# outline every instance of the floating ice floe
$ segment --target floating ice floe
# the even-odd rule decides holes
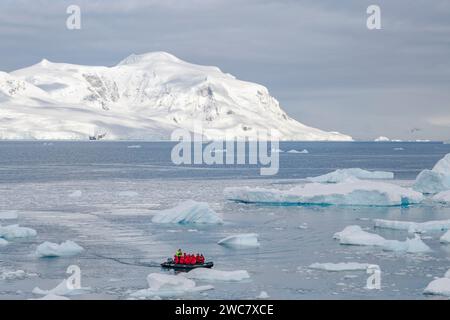
[[[35,287],[32,291],[32,293],[39,295],[48,295],[67,296],[71,296],[85,294],[91,291],[91,288],[89,287],[74,288],[72,284],[70,283],[65,279],[54,288],[49,290],[45,290],[38,288],[40,287]]]
[[[261,291],[259,295],[255,298],[258,299],[266,299],[270,298],[270,297],[266,291]]]
[[[254,203],[274,205],[336,205],[359,206],[397,206],[414,204],[422,202],[424,198],[422,194],[413,190],[388,183],[376,181],[347,180],[341,183],[332,184],[310,183],[298,186],[288,190],[267,189],[263,188],[237,187],[227,188],[223,191],[226,199],[244,203]]]
[[[450,190],[450,154],[448,154],[436,164],[432,170],[423,170],[417,177],[413,188],[417,191],[428,194],[435,194],[443,191]]]
[[[7,226],[0,226],[0,238],[3,238],[7,240],[11,240],[17,238],[23,238],[32,237],[36,236],[37,232],[33,229],[24,227],[20,227],[19,225],[9,225]]]
[[[72,192],[69,195],[70,198],[78,198],[82,196],[82,191],[80,190],[76,190]]]
[[[39,245],[36,250],[36,255],[39,257],[69,257],[77,255],[84,251],[84,249],[76,243],[72,241],[68,240],[60,244],[49,242],[45,242]]]
[[[219,270],[215,269],[197,268],[183,275],[187,278],[199,280],[210,281],[240,281],[251,278],[249,274],[246,270],[226,271]]]
[[[448,204],[450,204],[450,190],[446,191],[444,191],[439,193],[432,197],[432,200],[436,202]]]
[[[10,243],[6,240],[2,238],[0,238],[0,247],[3,246],[9,245],[7,244]]]
[[[207,203],[189,200],[184,202],[183,202],[173,208],[168,209],[159,211],[152,219],[152,223],[167,223],[190,224],[219,224],[224,222],[215,211],[211,209]]]
[[[380,228],[396,230],[402,230],[407,231],[410,233],[419,233],[434,232],[445,231],[450,229],[450,220],[442,220],[422,222],[423,223],[404,221],[387,220],[381,219],[373,219],[376,228]]]
[[[258,234],[254,233],[250,233],[246,234],[242,234],[232,235],[225,238],[219,241],[218,244],[223,246],[235,248],[255,248],[260,246],[260,244],[258,240]]]
[[[336,233],[333,237],[339,241],[341,245],[371,246],[379,247],[387,251],[391,251],[413,253],[421,253],[430,252],[431,250],[417,235],[412,239],[407,238],[405,241],[392,240],[388,240],[379,235],[362,230],[360,226],[354,225],[351,226],[347,226],[343,231]]]
[[[394,178],[394,173],[390,172],[380,171],[369,171],[358,168],[350,168],[346,169],[339,169],[333,172],[323,175],[316,177],[310,177],[306,179],[312,182],[327,183],[336,183],[343,182],[352,178],[372,180],[373,179],[381,179],[388,180]]]
[[[441,236],[440,241],[442,243],[444,243],[449,244],[450,242],[450,230],[448,231],[443,235]]]
[[[128,146],[127,147],[127,148],[132,149],[140,149],[141,147],[141,145],[130,145]]]
[[[0,271],[0,280],[21,280],[30,277],[34,277],[38,275],[34,273],[29,273],[22,270],[17,270],[15,271]]]
[[[344,263],[314,263],[309,266],[310,269],[322,270],[327,271],[333,272],[348,271],[363,271],[367,270],[370,266],[375,266],[379,268],[377,265],[364,263],[352,262],[348,262]]]
[[[18,218],[18,215],[16,211],[0,211],[0,220],[13,220]]]
[[[53,301],[60,300],[71,300],[68,298],[63,296],[57,295],[50,293],[41,298],[35,299],[36,300],[55,300]]]
[[[127,197],[131,198],[136,197],[139,195],[137,192],[133,191],[120,191],[122,192],[118,192],[118,196],[121,197]]]
[[[184,294],[200,292],[213,289],[214,287],[210,285],[200,286],[196,286],[195,281],[191,280],[180,274],[178,275],[161,274],[157,273],[152,273],[147,276],[147,281],[150,288],[139,290],[131,294],[131,297],[142,298],[148,298],[157,296],[160,297],[170,297],[179,296]]]
[[[290,150],[286,152],[288,153],[299,154],[309,154],[309,151],[306,149],[304,149],[300,151],[293,149]]]
[[[430,282],[426,288],[425,287],[424,294],[450,296],[450,270],[448,270],[446,274],[445,274],[443,278],[438,278]]]

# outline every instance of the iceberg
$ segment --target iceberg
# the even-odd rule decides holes
[[[18,218],[18,215],[16,211],[0,211],[0,220],[13,220]]]
[[[267,189],[263,188],[235,187],[225,188],[224,193],[226,199],[233,201],[244,203],[252,203],[274,205],[334,205],[357,206],[400,206],[421,203],[425,197],[422,194],[413,190],[384,182],[374,181],[348,180],[344,182],[333,184],[310,183],[298,186],[288,190]]]
[[[188,293],[192,293],[204,291],[213,289],[214,287],[210,285],[202,286],[196,286],[195,281],[191,280],[180,274],[176,275],[162,274],[156,273],[152,273],[147,276],[147,280],[149,288],[145,289],[139,290],[131,294],[131,297],[143,298],[160,296],[158,297],[170,297],[182,295]]]
[[[381,136],[377,138],[373,141],[378,142],[388,142],[392,141],[387,137],[383,136]]]
[[[152,222],[165,224],[169,223],[188,224],[219,224],[223,223],[223,221],[216,212],[211,209],[207,203],[190,200],[183,202],[176,207],[165,210],[160,211],[153,217]]]
[[[426,288],[424,290],[424,294],[434,295],[438,295],[450,297],[450,270],[448,270],[446,274],[445,274],[443,278],[438,278],[430,282]]]
[[[270,298],[270,297],[266,291],[261,291],[259,295],[255,298],[258,299],[266,299]]]
[[[49,290],[45,290],[38,288],[40,287],[35,287],[32,291],[32,293],[39,295],[45,295],[43,296],[49,295],[66,296],[70,296],[79,295],[87,293],[91,291],[91,287],[72,288],[72,287],[65,278],[61,283],[60,283],[54,288]]]
[[[76,243],[72,241],[68,240],[60,244],[48,242],[47,241],[39,245],[36,250],[36,255],[39,257],[69,257],[77,255],[84,251],[84,249]]]
[[[362,230],[361,226],[354,225],[348,226],[342,231],[334,234],[333,238],[339,240],[340,244],[343,245],[370,246],[381,247],[383,250],[390,251],[413,253],[421,253],[430,252],[431,250],[420,238],[417,233],[413,239],[408,238],[404,241],[392,240],[387,240],[379,235]]]
[[[433,201],[445,204],[450,204],[450,190],[446,191],[444,191],[439,193],[432,197],[432,199]]]
[[[419,233],[434,232],[445,231],[450,229],[450,220],[444,220],[430,221],[419,223],[415,222],[403,221],[388,220],[380,219],[374,219],[375,227],[380,228],[396,230],[402,230],[407,231],[410,233]]]
[[[206,281],[234,281],[238,282],[250,278],[249,274],[246,270],[226,271],[219,270],[215,269],[197,268],[183,275],[187,278]]]
[[[23,238],[32,237],[36,236],[37,232],[33,229],[24,227],[20,227],[19,225],[10,225],[8,226],[0,226],[0,238],[3,238],[7,240],[11,240],[17,238]]]
[[[450,190],[450,154],[448,154],[436,164],[432,170],[423,170],[417,177],[413,187],[414,190],[427,194],[435,194],[443,191]]]
[[[345,181],[349,179],[355,178],[360,179],[369,179],[367,180],[376,179],[381,179],[388,180],[394,178],[394,173],[390,172],[378,171],[369,171],[358,168],[349,168],[347,169],[339,169],[333,172],[323,175],[316,177],[310,177],[306,179],[312,182],[327,183],[337,183]]]
[[[351,262],[347,262],[345,263],[314,263],[309,266],[310,269],[322,270],[327,271],[333,272],[348,271],[366,271],[369,267],[374,266],[378,267],[379,270],[379,266],[372,264],[365,263]]]
[[[254,233],[250,233],[246,234],[242,234],[232,235],[225,238],[219,241],[218,244],[223,246],[235,248],[255,248],[260,246],[260,244],[258,240],[258,234]]]
[[[309,151],[306,149],[304,149],[300,151],[293,149],[290,150],[286,152],[288,153],[299,154],[309,154]]]
[[[440,241],[442,243],[449,244],[450,242],[450,230],[448,231],[443,235],[441,236]]]

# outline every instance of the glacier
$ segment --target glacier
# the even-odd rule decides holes
[[[365,170],[358,168],[350,168],[346,169],[339,169],[335,171],[331,172],[327,174],[315,177],[308,177],[307,180],[312,182],[327,183],[335,183],[342,182],[346,180],[354,178],[361,179],[376,179],[385,180],[394,179],[394,173],[390,172],[380,171],[371,171]]]
[[[422,194],[413,190],[396,185],[377,181],[364,181],[356,179],[352,179],[340,183],[332,184],[310,183],[303,185],[296,186],[288,190],[242,187],[230,187],[224,189],[224,195],[226,199],[244,203],[272,204],[281,205],[336,205],[359,206],[398,206],[414,204],[422,202],[424,198]]]
[[[222,219],[216,212],[211,209],[207,203],[203,202],[199,202],[192,200],[188,200],[181,203],[175,207],[168,209],[159,211],[152,219],[152,223],[169,224],[167,223],[178,224],[219,224],[224,223]]]
[[[191,64],[165,52],[152,52],[139,55],[132,54],[113,67],[79,65],[66,63],[53,63],[45,59],[34,65],[8,73],[0,71],[0,139],[86,140],[91,136],[101,136],[108,140],[169,140],[172,132],[178,128],[201,134],[206,140],[258,138],[258,132],[277,130],[279,140],[332,141],[351,141],[352,137],[336,132],[327,132],[304,125],[288,116],[264,86],[239,80],[216,67]],[[200,133],[197,128],[199,123],[203,127]]]
[[[444,191],[450,190],[450,154],[447,154],[444,158],[437,162],[437,163],[431,171],[427,169],[422,171],[417,177],[413,187],[415,190],[427,194],[435,194]]]

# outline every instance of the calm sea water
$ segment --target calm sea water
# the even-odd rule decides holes
[[[288,187],[300,182],[296,179],[323,174],[338,168],[358,167],[363,169],[394,171],[397,184],[408,185],[422,169],[430,168],[450,150],[450,146],[439,143],[280,143],[283,151],[308,149],[309,154],[280,153],[280,170],[278,175],[261,177],[257,166],[176,166],[169,160],[173,143],[116,142],[0,142],[0,211],[16,211],[19,219],[0,221],[2,225],[17,223],[37,230],[38,237],[12,241],[0,249],[0,274],[5,271],[24,270],[38,276],[9,280],[0,280],[0,299],[36,298],[32,291],[35,286],[49,290],[66,277],[65,270],[71,264],[79,265],[82,271],[82,285],[92,287],[91,293],[73,298],[127,299],[132,291],[147,288],[146,275],[152,272],[167,272],[156,266],[180,247],[188,251],[202,251],[221,270],[245,269],[251,274],[251,280],[237,283],[213,282],[215,289],[204,294],[187,295],[182,298],[246,299],[255,298],[263,289],[274,299],[303,299],[326,298],[334,299],[427,298],[421,292],[434,277],[441,277],[450,266],[450,247],[439,244],[439,234],[431,234],[424,240],[434,251],[428,254],[418,255],[385,252],[377,248],[342,246],[332,239],[333,234],[348,225],[357,224],[390,239],[406,240],[407,232],[373,230],[373,218],[419,221],[450,219],[450,207],[427,204],[405,208],[331,207],[271,207],[237,204],[223,200],[223,188],[233,186]],[[225,223],[219,226],[163,226],[151,224],[151,218],[156,210],[168,208],[188,199],[208,202],[213,209],[222,215]],[[377,263],[382,269],[382,290],[365,290],[366,272],[326,272],[310,270],[308,266],[315,262],[346,262]],[[72,239],[85,248],[83,255],[71,258],[39,259],[33,255],[36,246],[44,241],[60,242]],[[255,250],[232,250],[217,245],[217,241],[231,234],[257,232],[262,246]],[[70,196],[77,190],[82,196]]]

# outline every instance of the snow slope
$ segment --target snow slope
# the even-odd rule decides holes
[[[195,65],[181,60],[171,54],[163,52],[154,52],[140,55],[131,55],[115,66],[110,67],[77,65],[64,63],[53,63],[44,59],[40,63],[9,73],[0,72],[0,139],[77,139],[86,140],[91,135],[106,134],[105,139],[166,140],[175,128],[183,128],[193,132],[200,123],[203,128],[203,135],[210,139],[225,138],[225,129],[232,138],[256,138],[259,131],[278,130],[280,140],[352,140],[349,136],[334,132],[326,132],[306,126],[289,117],[280,107],[278,101],[272,97],[264,86],[239,80],[215,67]]]

